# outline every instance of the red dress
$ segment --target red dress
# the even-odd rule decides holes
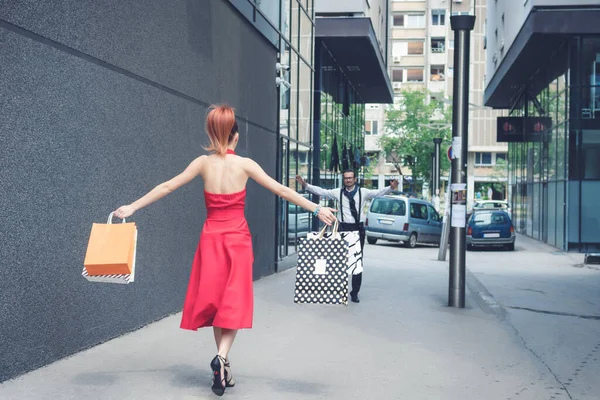
[[[207,211],[207,218],[201,234],[199,243],[194,259],[187,293],[184,305],[181,325],[182,329],[196,330],[201,327],[212,326],[230,329],[252,328],[253,314],[253,283],[252,276],[253,254],[251,237],[244,214],[246,190],[230,194],[216,194],[205,192],[205,200]]]

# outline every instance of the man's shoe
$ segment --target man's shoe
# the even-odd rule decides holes
[[[352,294],[351,292],[351,301],[355,303],[360,303],[360,301],[357,294]]]

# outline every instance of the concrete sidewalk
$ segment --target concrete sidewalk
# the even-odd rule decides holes
[[[529,352],[510,326],[492,313],[485,313],[469,294],[467,309],[446,308],[448,279],[447,264],[436,261],[437,248],[405,249],[395,245],[366,246],[366,263],[361,302],[347,307],[296,305],[292,302],[295,268],[255,282],[255,329],[240,332],[230,356],[237,385],[225,393],[225,399],[425,399],[460,400],[552,399],[562,395],[555,378],[541,362]],[[207,329],[195,333],[178,329],[181,315],[177,314],[136,331],[0,385],[0,400],[151,399],[214,399],[210,386],[209,362],[215,354],[212,331]]]

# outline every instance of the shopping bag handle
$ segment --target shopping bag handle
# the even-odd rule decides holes
[[[337,235],[339,226],[338,220],[336,219],[333,225],[332,230],[332,239],[335,239]],[[319,239],[323,239],[326,229],[327,231],[328,225],[327,226],[326,224],[320,232],[318,237]]]
[[[107,224],[112,224],[112,220],[113,218],[114,212],[111,212],[109,215],[108,219]],[[126,221],[126,219],[124,218],[122,218],[122,223],[125,223]]]

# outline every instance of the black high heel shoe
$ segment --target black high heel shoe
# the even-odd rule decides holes
[[[211,362],[210,366],[213,372],[213,379],[212,390],[216,395],[221,396],[224,394],[226,386],[226,374],[220,372],[222,367],[224,370],[225,359],[217,354]]]
[[[229,360],[227,359],[225,360],[224,369],[225,375],[226,387],[234,387],[235,385],[235,381],[232,375],[230,364]]]

